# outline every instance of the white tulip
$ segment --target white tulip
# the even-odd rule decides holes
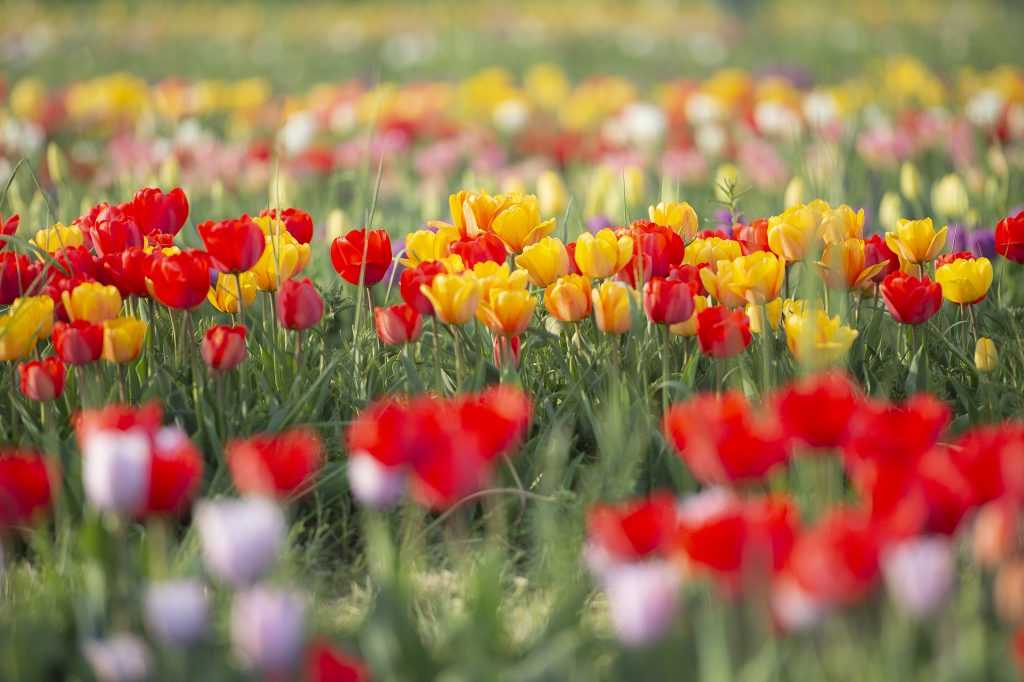
[[[941,536],[913,538],[899,542],[884,551],[881,558],[882,572],[888,593],[898,607],[915,617],[926,617],[935,613],[944,605],[953,588],[955,576],[955,564],[949,539]]]
[[[257,586],[236,595],[231,609],[231,640],[236,654],[247,666],[268,671],[286,671],[293,667],[301,654],[304,642],[305,603],[301,594],[288,590],[277,590],[262,586]]]
[[[366,506],[373,508],[381,508],[393,505],[400,499],[405,489],[407,476],[405,472],[396,468],[383,466],[376,458],[364,453],[353,453],[348,459],[347,474],[350,488],[357,501]]]
[[[286,523],[280,508],[271,500],[259,497],[237,500],[226,499],[200,503],[196,512],[195,523],[200,536],[204,562],[209,572],[218,579],[230,585],[237,586],[249,584],[261,578],[273,567],[284,541]]]
[[[610,616],[616,636],[622,643],[634,647],[640,647],[654,643],[673,625],[679,610],[681,578],[676,568],[662,560],[637,563],[622,563],[609,567],[603,574],[604,590],[608,600]]]
[[[150,585],[143,594],[143,609],[148,630],[157,638],[168,644],[176,646],[187,646],[201,641],[207,633],[209,622],[209,599],[206,588],[202,583],[195,581],[184,580],[166,582]]]
[[[147,432],[140,428],[133,428],[125,431],[113,430],[94,431],[82,440],[83,487],[89,503],[98,510],[125,513],[131,513],[143,506],[148,496],[151,460],[151,439]]]

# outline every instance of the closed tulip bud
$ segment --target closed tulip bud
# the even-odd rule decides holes
[[[110,320],[103,321],[104,335],[102,357],[109,362],[120,364],[129,362],[136,359],[140,354],[148,326],[146,322],[132,317],[127,316]]]
[[[997,225],[995,232],[995,249],[998,254],[1018,264],[1024,264],[1024,210],[1015,216],[1009,216],[1001,220]]]
[[[692,241],[696,236],[699,225],[698,216],[690,204],[686,202],[663,202],[648,208],[649,217],[652,222],[673,229],[686,242]]]
[[[382,281],[392,262],[392,247],[389,235],[383,230],[356,229],[349,231],[346,235],[336,238],[331,244],[330,252],[332,264],[336,272],[348,283],[355,285],[373,286]]]
[[[524,290],[497,288],[490,289],[487,301],[481,303],[480,312],[482,320],[492,333],[503,336],[514,337],[523,333],[528,326],[538,299]]]
[[[587,317],[591,310],[591,289],[590,282],[585,276],[569,274],[559,278],[545,289],[544,298],[544,304],[550,314],[559,321],[566,322],[577,322]]]
[[[400,304],[387,307],[376,307],[375,312],[375,323],[378,336],[383,343],[394,346],[399,346],[409,343],[415,343],[421,336],[423,324],[423,317],[413,308],[407,304]]]
[[[903,212],[902,202],[900,196],[894,192],[888,191],[884,193],[879,206],[879,223],[881,227],[888,231],[894,231],[898,222]]]
[[[253,583],[267,574],[272,568],[283,545],[286,527],[284,517],[279,507],[271,500],[259,496],[237,500],[225,499],[198,503],[195,514],[195,526],[198,531],[205,566],[210,573],[221,582],[236,587]]]
[[[936,259],[944,246],[947,238],[948,226],[936,231],[930,217],[920,220],[899,219],[895,230],[886,234],[886,241],[888,245],[904,262],[917,265],[929,262]]]
[[[66,226],[57,222],[52,228],[37,230],[33,242],[37,247],[49,253],[53,253],[66,248],[75,248],[84,245],[84,237],[81,229],[74,225]]]
[[[51,180],[58,186],[62,184],[68,179],[67,172],[67,161],[65,156],[57,144],[51,141],[47,146],[46,153],[47,170]]]
[[[665,561],[649,561],[634,563],[618,563],[607,570],[602,577],[603,588],[608,600],[609,614],[616,638],[625,645],[632,647],[641,647],[652,644],[663,637],[678,616],[681,579],[677,568]]]
[[[542,220],[537,200],[533,195],[526,195],[513,203],[496,215],[491,224],[491,229],[503,242],[510,253],[522,253],[525,247],[536,243],[554,231],[556,224],[556,219]]]
[[[210,610],[208,591],[204,585],[196,581],[180,580],[152,584],[146,588],[142,598],[144,620],[150,634],[165,644],[178,647],[186,647],[202,641],[209,630]]]
[[[931,196],[932,206],[935,211],[946,218],[958,218],[965,215],[969,207],[969,202],[967,190],[960,176],[954,173],[943,177],[932,186]]]
[[[61,360],[55,357],[48,357],[40,361],[33,361],[19,364],[19,370],[21,391],[27,398],[37,401],[48,401],[58,398],[63,392],[65,384],[66,370]]]
[[[777,331],[781,322],[783,306],[783,299],[779,297],[765,304],[748,304],[745,311],[750,321],[750,328],[751,332],[760,334],[765,332],[765,322],[767,322],[767,328],[773,331]]]
[[[911,161],[904,161],[900,169],[900,175],[899,180],[901,192],[905,198],[912,202],[920,200],[924,182],[919,171]]]
[[[217,277],[216,286],[210,288],[207,299],[220,312],[235,314],[240,311],[238,296],[238,280],[235,276],[221,273]],[[240,275],[242,290],[242,304],[248,308],[256,298],[256,279],[250,271]]]
[[[999,356],[998,351],[994,343],[990,338],[985,337],[981,337],[977,340],[974,357],[975,365],[978,371],[986,373],[995,371],[999,365]]]
[[[599,330],[606,333],[619,334],[627,332],[631,327],[632,321],[630,299],[636,293],[626,285],[620,282],[606,281],[591,292],[594,315],[596,324]]]
[[[339,208],[335,208],[328,213],[326,235],[329,243],[342,236],[348,231],[349,227],[344,211]]]
[[[642,202],[645,192],[645,178],[643,170],[639,167],[634,165],[629,165],[623,171],[622,183],[625,201],[628,206],[637,206]]]
[[[84,365],[96,361],[101,357],[103,346],[103,325],[82,321],[77,321],[69,324],[62,322],[56,323],[53,330],[53,339],[54,349],[57,355],[65,364],[74,365]]]
[[[940,285],[931,281],[926,275],[920,279],[913,277],[898,270],[888,276],[880,285],[879,290],[886,307],[897,321],[906,324],[922,324],[938,312],[942,304],[942,291]]]
[[[694,311],[694,298],[690,284],[684,281],[670,280],[658,277],[654,277],[643,286],[643,307],[647,316],[653,323],[671,325],[687,321],[692,315]]]
[[[531,283],[539,287],[546,287],[559,277],[569,272],[569,257],[565,247],[561,240],[551,237],[545,237],[536,243],[525,247],[521,255],[515,258],[516,266],[527,271]]]
[[[208,329],[201,343],[200,352],[204,362],[210,370],[215,372],[228,371],[236,367],[247,359],[246,339],[247,329],[243,326],[234,327],[225,325],[217,325]]]
[[[787,185],[784,194],[784,201],[783,205],[786,207],[795,206],[804,202],[805,190],[805,184],[803,178],[799,176],[793,176]]]
[[[40,339],[46,338],[52,333],[54,304],[50,296],[36,296],[16,299],[6,313],[0,316],[0,360],[8,361],[20,359],[29,355]]]
[[[350,490],[357,501],[362,505],[372,508],[384,508],[396,504],[405,491],[408,477],[403,468],[385,466],[374,457],[364,453],[355,452],[348,458],[347,474]]]
[[[248,273],[252,275],[256,287],[262,291],[276,291],[283,281],[289,280],[298,274],[310,263],[310,244],[300,243],[289,231],[281,231],[277,234],[270,235],[265,238],[266,247],[260,258]],[[256,218],[257,222],[270,219]]]
[[[276,304],[279,322],[284,328],[292,330],[303,330],[314,326],[322,319],[324,312],[324,302],[309,278],[301,280],[288,279],[281,283],[276,295]]]
[[[804,312],[790,314],[784,322],[788,347],[795,358],[801,363],[815,368],[830,365],[843,357],[859,335],[858,331],[842,324],[839,316],[829,317],[824,310],[810,310]]]
[[[956,258],[951,261],[941,265],[935,270],[935,280],[941,286],[943,297],[959,305],[975,304],[984,299],[993,281],[993,268],[988,258]]]
[[[305,600],[300,593],[289,590],[279,590],[261,586],[257,586],[235,595],[231,611],[230,625],[232,645],[235,653],[248,667],[260,670],[272,677],[278,676],[282,679],[292,679],[288,673],[294,669],[301,656],[305,640]]]
[[[562,177],[557,172],[548,170],[541,173],[537,180],[537,194],[540,211],[542,215],[559,215],[566,210],[568,203],[568,192]]]
[[[913,617],[924,618],[934,614],[945,604],[952,590],[955,577],[955,563],[949,539],[941,536],[913,538],[895,543],[883,552],[881,559],[881,567],[888,593],[898,607]]]
[[[822,238],[825,245],[843,242],[849,239],[858,239],[862,238],[865,215],[864,210],[860,209],[855,212],[849,205],[843,204],[836,208],[823,211],[822,216]]]
[[[742,310],[730,310],[724,306],[709,307],[697,314],[697,335],[702,354],[721,359],[733,357],[744,351],[752,341],[749,320]]]
[[[143,682],[151,677],[153,666],[152,655],[144,640],[132,634],[123,633],[112,635],[102,640],[88,640],[82,646],[82,653],[93,675],[98,682]]]
[[[105,285],[95,282],[83,282],[70,291],[62,291],[62,299],[65,311],[71,321],[82,320],[94,323],[100,323],[117,317],[121,309],[122,299],[119,291],[115,286]]]
[[[715,300],[719,304],[731,308],[743,307],[747,301],[743,291],[737,285],[738,270],[733,266],[733,261],[719,261],[716,269],[704,268],[699,271],[699,277],[704,288]]]
[[[472,275],[450,275],[440,274],[435,276],[429,285],[421,285],[421,292],[430,302],[438,319],[445,324],[463,324],[471,320],[476,313],[481,301],[482,286],[480,280]]]
[[[675,335],[690,338],[697,336],[698,331],[697,322],[700,311],[701,312],[709,307],[708,299],[704,296],[694,296],[694,311],[688,320],[670,326],[670,332]]]
[[[579,270],[585,276],[592,279],[602,279],[610,277],[617,273],[632,259],[634,247],[634,240],[628,236],[617,237],[611,229],[601,229],[595,236],[585,232],[577,240],[574,255]]]

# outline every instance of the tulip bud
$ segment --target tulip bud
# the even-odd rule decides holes
[[[881,559],[883,576],[890,596],[902,610],[915,617],[923,618],[935,613],[943,606],[952,589],[955,576],[955,565],[949,540],[942,536],[914,538],[896,543],[884,552]]]
[[[902,204],[899,194],[887,190],[882,197],[879,208],[879,223],[885,230],[890,231],[895,230],[898,222],[902,214]]]
[[[139,682],[150,678],[153,663],[152,656],[145,642],[140,638],[131,634],[124,633],[113,635],[104,640],[88,640],[83,646],[83,654],[90,667],[92,673],[99,682]]]
[[[147,328],[147,323],[132,317],[122,317],[102,322],[104,331],[102,357],[109,362],[121,364],[129,362],[137,358],[141,351]]]
[[[654,643],[673,625],[678,611],[681,579],[677,569],[667,562],[652,561],[640,563],[623,563],[614,565],[603,573],[602,580],[609,607],[609,614],[617,639],[628,646],[641,647]]]
[[[285,328],[292,330],[302,330],[314,326],[322,319],[324,311],[323,301],[312,282],[309,278],[302,280],[285,280],[277,291],[276,302],[279,323]]]
[[[914,164],[910,160],[904,161],[900,169],[900,175],[899,179],[901,192],[905,198],[912,202],[920,200],[922,192],[923,180],[920,173]]]
[[[223,499],[211,502],[203,502],[198,505],[195,516],[195,524],[199,533],[204,562],[209,572],[220,581],[236,587],[254,582],[263,576],[271,569],[284,542],[285,520],[279,507],[273,501],[263,498],[256,497],[238,500]]]
[[[945,176],[933,184],[931,196],[932,206],[935,211],[949,218],[960,218],[967,212],[969,199],[965,185],[959,175],[953,173]]]
[[[789,182],[786,187],[784,195],[784,207],[788,208],[800,204],[804,204],[805,184],[803,180],[800,176],[794,176]]]
[[[630,165],[625,168],[623,172],[623,180],[624,186],[623,190],[625,201],[628,206],[636,206],[642,202],[645,192],[645,177],[642,169],[638,166]]]
[[[349,485],[353,495],[360,504],[373,508],[384,508],[395,504],[401,497],[405,490],[407,477],[404,471],[397,468],[384,466],[373,455],[354,453],[348,458],[347,475]]]
[[[342,236],[350,229],[346,216],[343,210],[339,208],[335,208],[329,212],[327,220],[327,241],[330,243]]]
[[[211,371],[228,371],[238,366],[247,359],[246,338],[247,329],[243,326],[232,327],[225,325],[217,325],[210,328],[206,333],[201,343],[200,351],[204,362]]]
[[[209,624],[209,599],[206,587],[197,581],[182,580],[153,584],[146,589],[142,599],[144,616],[149,632],[156,638],[169,645],[182,647],[194,644],[202,640],[207,633]]]
[[[20,363],[18,368],[20,376],[22,393],[31,400],[40,401],[49,401],[59,397],[64,389],[66,374],[65,365],[57,357],[48,357],[43,360]]]
[[[409,343],[415,343],[422,333],[423,318],[416,310],[407,304],[400,304],[387,307],[376,307],[375,312],[375,320],[377,333],[382,342],[388,345],[399,346]]]
[[[161,164],[158,170],[160,185],[164,187],[177,187],[180,181],[180,165],[175,154],[170,154]]]
[[[67,161],[63,153],[55,142],[50,142],[47,147],[46,152],[46,159],[48,172],[51,179],[55,185],[62,185],[67,179]]]
[[[999,365],[999,356],[998,351],[994,343],[990,338],[985,337],[981,337],[977,340],[974,358],[976,367],[979,372],[987,373],[995,371]]]
[[[126,430],[104,429],[90,433],[88,437],[80,439],[83,463],[82,480],[87,501],[98,510],[125,513],[135,513],[144,505],[149,491],[152,443],[146,431],[137,427]]]
[[[231,610],[231,641],[236,654],[247,666],[272,673],[286,673],[294,667],[301,654],[304,642],[305,614],[306,607],[302,595],[297,592],[258,586],[236,595]]]
[[[548,170],[541,173],[537,180],[537,194],[541,215],[559,215],[565,211],[568,203],[568,194],[566,186],[562,178],[557,172]]]

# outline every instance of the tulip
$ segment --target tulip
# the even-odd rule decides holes
[[[522,253],[525,247],[536,243],[542,238],[552,233],[556,225],[556,219],[541,220],[537,198],[531,195],[527,195],[514,202],[495,216],[491,224],[491,231],[501,239],[510,253]]]
[[[694,299],[690,285],[682,281],[654,277],[643,286],[643,308],[648,318],[656,324],[674,325],[688,320],[694,314]]]
[[[429,299],[421,291],[421,287],[425,285],[429,286],[437,274],[448,274],[448,270],[443,262],[436,261],[428,261],[419,264],[415,267],[402,271],[399,284],[400,295],[405,303],[416,309],[421,315],[432,316],[434,311]],[[504,247],[502,246],[502,253],[504,256]]]
[[[145,239],[141,230],[132,217],[124,212],[120,207],[104,206],[97,213],[94,220],[88,230],[90,240],[97,255],[101,257],[111,254],[122,252],[129,248],[144,246]]]
[[[857,603],[870,591],[879,576],[879,562],[880,540],[877,529],[863,512],[840,508],[828,513],[813,526],[800,534],[789,556],[787,570],[805,594],[805,598],[817,608]]]
[[[75,248],[84,245],[84,237],[81,230],[76,225],[66,226],[61,223],[57,223],[52,228],[39,230],[35,235],[33,242],[41,250],[51,253],[67,248]]]
[[[503,336],[495,336],[493,341],[492,356],[495,366],[501,368],[510,365],[515,368],[518,368],[520,363],[522,345],[518,336],[507,337]]]
[[[899,182],[900,190],[904,197],[913,202],[920,199],[924,182],[919,171],[913,163],[909,161],[904,161],[900,169]]]
[[[232,645],[236,655],[248,666],[266,672],[269,676],[280,675],[282,679],[292,677],[286,673],[294,668],[300,658],[305,637],[305,603],[302,595],[294,591],[276,590],[267,587],[257,586],[235,595],[231,610],[230,627]]]
[[[382,280],[392,260],[392,250],[390,238],[385,230],[374,230],[363,229],[350,231],[344,236],[336,238],[331,245],[331,261],[336,272],[350,284],[357,285],[361,282],[366,286],[373,286]]]
[[[237,276],[221,273],[217,275],[215,287],[210,288],[207,297],[210,303],[218,310],[225,313],[235,314],[240,311],[238,296],[238,281],[241,280],[242,294],[242,305],[248,308],[256,298],[256,279],[250,271]]]
[[[562,276],[569,273],[569,261],[568,254],[564,245],[559,239],[547,236],[536,243],[525,247],[521,255],[515,258],[516,266],[527,271],[531,283],[539,287],[546,287]]]
[[[790,180],[785,189],[783,203],[784,206],[792,206],[803,203],[805,192],[805,183],[802,177],[798,176],[793,176]]]
[[[675,335],[691,338],[697,335],[698,331],[697,322],[699,314],[710,306],[708,300],[705,296],[695,296],[693,300],[694,302],[694,312],[687,321],[681,322],[670,326],[670,332]]]
[[[13,214],[6,220],[4,220],[2,215],[0,215],[0,251],[6,246],[8,240],[4,238],[13,236],[17,233],[20,222],[20,216],[17,214]]]
[[[286,430],[278,434],[257,435],[246,439],[231,440],[226,447],[226,455],[233,482],[237,490],[245,495],[272,495],[281,498],[287,498],[302,494],[309,488],[323,465],[324,455],[319,437],[312,429],[298,427]]]
[[[558,215],[566,210],[568,203],[568,191],[562,177],[557,172],[548,170],[541,173],[537,179],[537,195],[540,213],[544,215]]]
[[[93,675],[98,682],[141,682],[150,679],[154,665],[153,658],[145,641],[132,634],[123,633],[112,635],[103,640],[88,640],[82,646],[83,655]]]
[[[118,253],[110,254],[98,260],[97,277],[103,284],[116,286],[124,299],[129,296],[144,297],[149,297],[150,293],[147,283],[151,264],[155,257],[141,248],[134,247]]]
[[[237,500],[223,499],[215,501],[200,502],[195,511],[195,526],[198,531],[205,566],[212,575],[222,582],[234,587],[250,584],[267,574],[272,567],[283,544],[286,529],[283,514],[275,503],[261,496]]]
[[[885,261],[868,265],[865,241],[859,238],[851,238],[843,241],[833,242],[826,247],[819,263],[819,273],[829,288],[838,291],[857,290],[868,286],[880,272],[886,269],[889,263]]]
[[[924,323],[938,311],[942,303],[942,292],[940,284],[932,282],[926,275],[920,279],[913,277],[902,272],[895,272],[887,277],[880,286],[880,292],[887,309],[898,322],[915,325]]]
[[[365,665],[361,660],[336,649],[326,642],[317,642],[310,646],[306,658],[305,681],[310,682],[369,682],[370,678],[369,673]]]
[[[967,190],[962,179],[955,172],[943,177],[933,184],[931,192],[932,207],[939,214],[948,218],[960,218],[967,212],[969,205]]]
[[[282,282],[293,278],[307,266],[310,260],[310,246],[297,241],[288,231],[265,237],[266,247],[259,259],[249,272],[260,291],[277,291]]]
[[[302,330],[310,328],[320,322],[324,313],[324,303],[316,288],[309,278],[302,280],[296,280],[290,279],[283,281],[276,295],[276,305],[278,320],[282,327],[291,330]]]
[[[865,279],[862,284],[867,286],[869,281],[875,284],[879,284],[889,275],[901,269],[898,255],[892,250],[881,236],[873,235],[864,241],[864,267],[869,268],[881,264],[881,269],[870,277]]]
[[[139,513],[145,515],[179,516],[190,506],[201,484],[204,466],[202,455],[181,428],[174,426],[160,428],[154,435],[150,463],[149,488],[145,503]]]
[[[207,330],[201,343],[200,352],[204,362],[211,371],[216,372],[228,371],[238,366],[247,359],[246,339],[247,329],[243,326],[215,325]]]
[[[605,281],[596,289],[592,290],[591,296],[595,321],[598,329],[603,332],[613,334],[621,334],[630,330],[632,322],[630,299],[634,292],[623,283],[610,281]]]
[[[80,426],[79,442],[82,453],[82,482],[87,501],[98,510],[132,515],[143,507],[148,496],[151,465],[152,433],[143,425],[123,424],[113,428]]]
[[[844,242],[849,239],[861,239],[863,232],[864,219],[865,217],[863,208],[856,212],[845,203],[834,209],[825,210],[822,215],[822,237],[826,246],[833,244]]]
[[[126,363],[136,359],[140,354],[148,326],[147,322],[129,316],[103,321],[103,344],[102,357],[109,362],[120,364]]]
[[[467,268],[471,268],[480,263],[484,262],[505,263],[507,252],[503,241],[495,235],[490,233],[480,232],[474,237],[462,237],[448,245],[450,255],[460,257]]]
[[[790,314],[784,322],[788,347],[795,358],[803,364],[816,367],[832,364],[844,356],[858,336],[859,332],[841,323],[839,316],[829,317],[824,310],[810,310],[805,312]]]
[[[439,221],[431,222],[429,227],[435,227],[439,229],[452,229],[458,232],[461,237],[476,237],[478,233],[492,231],[492,223],[497,216],[512,204],[514,197],[509,195],[491,195],[486,192],[477,193],[467,190],[463,190],[449,196],[449,205],[453,222],[450,224]]]
[[[52,333],[54,303],[48,295],[16,299],[6,314],[0,315],[0,360],[8,361],[21,359],[29,355],[40,339],[45,338]]]
[[[879,207],[879,223],[881,227],[888,231],[894,230],[903,211],[902,203],[899,194],[887,190],[883,195]]]
[[[145,589],[142,599],[144,620],[151,635],[166,644],[177,647],[185,647],[199,643],[206,637],[210,622],[210,604],[207,588],[197,581],[179,580],[152,584]]]
[[[860,406],[862,398],[858,390],[848,378],[839,373],[823,372],[788,383],[775,395],[774,404],[780,422],[789,438],[814,448],[836,448],[843,443],[851,418]]]
[[[679,523],[675,503],[671,495],[664,493],[655,493],[648,498],[617,504],[599,504],[591,508],[586,518],[587,536],[586,560],[588,567],[600,577],[604,575],[605,570],[617,564],[632,563],[667,557],[672,553],[677,537]]]
[[[357,501],[362,505],[376,509],[389,507],[398,502],[406,488],[407,476],[403,469],[386,466],[373,456],[356,452],[348,458],[347,475],[350,490]]]
[[[697,337],[703,354],[720,359],[732,357],[739,354],[749,346],[752,340],[749,321],[742,310],[731,310],[721,305],[706,308],[697,315]]]
[[[735,192],[739,182],[739,172],[735,165],[728,163],[720,165],[716,170],[713,186],[714,188],[715,197],[719,202],[728,203],[735,197]]]
[[[935,231],[931,218],[926,218],[921,220],[912,220],[902,219],[898,220],[895,231],[886,233],[885,237],[887,245],[906,263],[919,266],[924,263],[934,260],[939,254],[945,244],[948,228],[944,226],[941,230]]]
[[[281,227],[301,245],[308,245],[312,240],[314,232],[314,226],[312,218],[308,213],[299,209],[287,208],[279,212],[276,208],[262,209],[258,218],[253,221],[269,236],[283,234]]]
[[[546,288],[544,294],[544,304],[549,313],[556,319],[563,322],[577,322],[587,317],[591,310],[591,288],[590,281],[584,276],[573,274],[568,274],[560,277]]]
[[[189,215],[189,204],[184,191],[179,187],[165,193],[156,188],[146,188],[138,190],[130,203],[129,212],[146,235],[157,234],[176,235],[184,225]]]
[[[65,382],[66,370],[64,365],[59,358],[50,356],[40,361],[33,361],[19,364],[19,370],[21,391],[27,398],[37,401],[48,401],[56,399],[63,393]]]
[[[999,363],[999,356],[998,351],[994,343],[990,338],[984,337],[980,337],[976,343],[974,358],[975,366],[979,372],[987,373],[995,371],[998,367]]]
[[[988,258],[958,258],[947,263],[940,265],[935,272],[935,280],[941,287],[943,297],[959,305],[975,304],[984,299],[992,283],[993,277],[993,268]]]
[[[449,247],[452,242],[458,239],[458,233],[450,230],[436,230],[424,229],[413,232],[405,237],[405,257],[400,260],[403,265],[412,268],[423,262],[442,259],[449,255]],[[505,251],[502,247],[502,256]]]
[[[151,263],[148,276],[152,283],[150,292],[159,302],[168,307],[176,309],[190,309],[201,305],[207,298],[210,286],[210,272],[211,264],[210,257],[203,251],[187,250],[176,254],[156,256]]]
[[[769,221],[765,218],[752,220],[748,225],[739,224],[733,227],[734,238],[739,244],[742,255],[749,255],[758,251],[771,252],[768,240]],[[730,260],[733,258],[724,258]]]
[[[822,232],[823,208],[816,202],[806,205],[799,205],[789,208],[781,214],[769,219],[768,242],[772,252],[790,262],[800,261],[808,257],[821,244]]]
[[[995,233],[995,247],[998,254],[1018,264],[1024,264],[1024,210],[1015,216],[1003,218],[997,225]]]
[[[634,254],[631,262],[625,266],[619,276],[626,276],[632,279],[642,274],[645,282],[650,276],[666,277],[670,274],[672,267],[677,266],[683,262],[685,255],[685,245],[681,237],[669,228],[643,221],[635,221],[625,230],[619,231],[632,236],[634,243]],[[634,282],[636,289],[641,286]]]
[[[481,302],[489,300],[491,289],[516,290],[526,291],[528,284],[528,273],[524,270],[511,270],[507,263],[498,264],[491,262],[485,262],[474,266],[472,273],[480,283]],[[483,317],[478,311],[478,317]]]
[[[437,274],[429,285],[421,285],[420,291],[430,302],[438,319],[445,324],[464,324],[474,317],[481,300],[482,285],[479,279],[471,275],[453,275]]]
[[[882,572],[889,595],[900,609],[917,618],[924,618],[935,614],[946,602],[952,590],[956,575],[953,549],[948,538],[937,536],[913,538],[897,542],[886,549],[881,556]]]
[[[779,295],[785,275],[785,260],[770,252],[760,251],[734,259],[724,269],[732,269],[733,290],[741,293],[745,300],[756,303],[762,303],[776,299]]]
[[[617,237],[611,229],[601,229],[595,236],[585,232],[577,239],[574,255],[575,261],[583,275],[592,279],[601,279],[613,276],[625,267],[633,257],[634,241],[628,236]]]
[[[673,202],[667,203],[663,202],[648,208],[649,217],[652,222],[673,229],[686,242],[692,241],[696,236],[698,229],[698,216],[690,204],[686,202]]]
[[[95,282],[85,282],[78,285],[72,290],[63,292],[61,298],[66,312],[70,321],[83,320],[94,323],[100,323],[115,318],[119,314],[122,303],[121,295],[116,287],[103,285]]]
[[[31,450],[8,448],[0,448],[0,531],[27,527],[31,525],[39,518],[49,513],[56,493],[59,489],[59,470],[56,464],[50,464],[42,454]]]
[[[744,293],[738,286],[736,278],[739,273],[737,269],[733,267],[733,261],[720,261],[715,269],[703,268],[698,272],[703,286],[708,293],[721,305],[732,308],[743,306],[747,302]]]
[[[688,265],[695,266],[707,265],[712,271],[716,270],[719,262],[735,260],[743,255],[741,246],[737,241],[715,237],[705,239],[698,237],[686,246],[683,262]]]
[[[387,307],[377,307],[374,314],[377,333],[382,342],[388,345],[399,346],[409,343],[415,343],[421,336],[423,324],[423,317],[413,308],[406,304],[400,304]]]
[[[208,221],[201,223],[197,228],[204,245],[212,260],[212,266],[224,273],[240,273],[250,270],[260,259],[266,249],[266,242],[264,234],[248,215],[244,215],[240,218],[224,220],[218,222]]]
[[[750,329],[752,333],[760,334],[765,332],[767,322],[767,328],[773,331],[777,331],[782,320],[784,302],[782,298],[777,298],[765,304],[748,304],[744,310],[750,322]]]
[[[499,288],[491,288],[488,299],[481,304],[480,311],[483,315],[484,323],[494,334],[509,337],[516,337],[523,333],[528,326],[537,302],[537,298],[525,291]]]
[[[661,638],[673,624],[678,614],[681,589],[681,580],[678,570],[668,562],[657,561],[644,563],[617,565],[607,571],[603,579],[604,591],[608,599],[609,613],[616,638],[625,645],[632,647],[644,647],[652,644]]]

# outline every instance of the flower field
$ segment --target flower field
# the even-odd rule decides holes
[[[859,4],[838,11],[793,3],[596,3],[597,14],[577,3],[388,2],[340,4],[233,3],[40,5],[25,1],[0,10],[0,379],[8,386],[0,398],[0,680],[650,680],[1013,680],[1024,674],[1024,70],[1015,46],[1024,11],[1010,2]]]

